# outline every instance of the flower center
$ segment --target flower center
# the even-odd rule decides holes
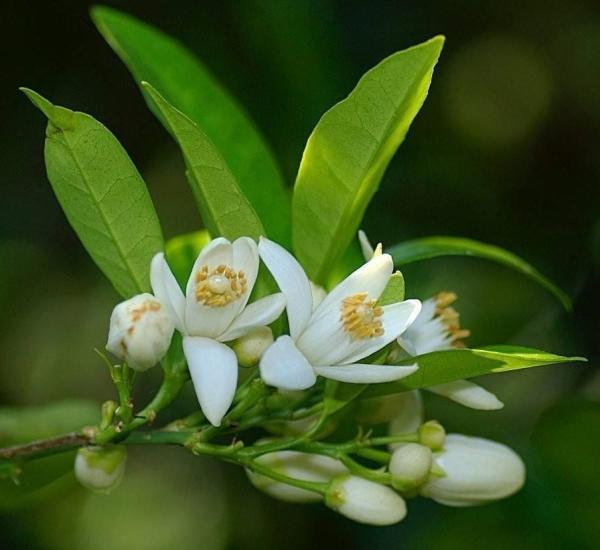
[[[200,268],[196,274],[196,300],[201,303],[210,307],[223,307],[238,299],[243,295],[247,288],[247,281],[243,270],[236,272],[230,267],[222,264],[210,271],[206,264]]]
[[[456,293],[444,291],[439,293],[434,297],[436,304],[436,315],[442,322],[452,342],[453,347],[461,348],[466,346],[462,340],[470,335],[470,331],[466,329],[462,329],[460,325],[460,314],[451,306],[457,299]]]
[[[343,299],[341,310],[341,320],[345,329],[353,338],[360,339],[373,338],[383,335],[384,331],[382,321],[379,319],[383,313],[382,308],[375,305],[376,300],[367,300],[367,292],[362,292]]]

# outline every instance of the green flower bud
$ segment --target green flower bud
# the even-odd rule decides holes
[[[233,347],[238,359],[239,365],[243,367],[252,367],[256,365],[268,347],[272,344],[274,339],[271,328],[267,326],[260,326],[238,339],[233,343]]]
[[[116,488],[120,483],[124,475],[127,452],[125,445],[111,445],[104,447],[84,447],[80,448],[76,456],[74,466],[75,476],[82,485],[95,492],[99,493],[108,494]]]
[[[442,425],[437,420],[432,420],[427,422],[426,422],[420,426],[418,431],[419,435],[419,442],[423,445],[430,448],[433,451],[438,451],[443,448],[445,440],[445,431]]]
[[[407,443],[396,449],[392,455],[389,465],[389,471],[391,475],[392,486],[398,490],[407,490],[415,488],[425,482],[429,474],[433,462],[431,448],[415,443]]]

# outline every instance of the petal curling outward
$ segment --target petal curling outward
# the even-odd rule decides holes
[[[257,327],[269,325],[279,317],[283,311],[286,303],[285,298],[282,293],[277,293],[265,297],[254,302],[247,306],[241,314],[235,319],[226,332],[221,335],[218,339],[225,342],[239,338]]]
[[[418,365],[404,366],[372,365],[373,364],[353,364],[349,365],[327,366],[319,366],[315,367],[315,371],[320,375],[337,381],[353,383],[376,383],[396,381],[412,374],[418,370]]]
[[[265,383],[281,389],[292,390],[300,390],[310,388],[316,381],[316,375],[311,365],[294,344],[293,340],[289,336],[285,335],[279,337],[264,353],[260,361],[260,369],[261,377]]]
[[[192,380],[201,409],[211,424],[215,426],[219,426],[223,417],[229,408],[233,400],[237,385],[238,367],[236,355],[229,347],[212,339],[200,337],[185,337],[183,341],[183,347]]]
[[[497,410],[503,408],[504,404],[491,392],[480,386],[467,380],[458,380],[424,388],[431,392],[448,398],[464,406],[479,410]]]
[[[312,314],[312,293],[309,280],[303,269],[294,257],[281,246],[265,238],[261,238],[258,246],[258,250],[261,258],[273,276],[283,294],[285,295],[290,334],[294,341],[298,338],[306,326]]]
[[[184,321],[185,301],[185,297],[170,268],[166,261],[163,253],[157,253],[153,258],[151,263],[150,276],[153,293],[161,302],[173,320],[174,325],[180,332],[185,333]]]

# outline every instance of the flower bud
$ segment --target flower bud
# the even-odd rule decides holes
[[[428,447],[415,443],[407,443],[398,448],[393,453],[389,465],[389,471],[391,475],[392,486],[398,490],[406,490],[411,489],[420,485],[427,479],[432,465],[432,452]]]
[[[104,447],[82,447],[78,451],[75,459],[74,470],[76,478],[82,485],[95,492],[99,493],[108,494],[120,484],[124,475],[127,455],[126,447],[123,445],[112,445]]]
[[[110,321],[110,328],[106,348],[117,357],[126,362],[132,368],[139,371],[146,370],[159,362],[168,350],[174,330],[174,322],[159,300],[150,294],[146,293],[135,296],[117,305],[113,310]]]
[[[259,457],[256,461],[286,476],[306,481],[321,482],[327,482],[339,475],[347,472],[346,468],[341,462],[326,456],[287,450],[265,454]],[[276,499],[288,502],[300,503],[319,502],[322,497],[319,493],[291,486],[254,472],[246,470],[249,479],[255,487]]]
[[[333,480],[325,496],[325,502],[328,507],[353,520],[361,523],[373,525],[389,525],[397,523],[406,516],[406,506],[403,498],[387,486],[359,477],[350,475],[346,475]]]
[[[243,367],[252,367],[256,365],[268,347],[272,344],[274,339],[271,328],[267,326],[260,326],[250,331],[250,332],[236,340],[233,344],[233,348],[238,358],[239,365]]]
[[[423,445],[429,447],[431,450],[436,451],[440,450],[444,447],[445,437],[445,431],[442,425],[434,419],[430,421],[426,422],[420,426],[418,431],[419,435],[419,442]]]
[[[519,490],[525,482],[525,467],[520,457],[510,448],[502,444],[485,439],[454,434],[448,434],[444,450],[434,457],[435,464],[443,470],[446,476],[440,477],[432,476],[422,489],[421,494],[449,506],[472,506],[507,497]]]

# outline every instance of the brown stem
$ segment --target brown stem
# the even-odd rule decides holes
[[[3,448],[0,448],[0,459],[15,460],[40,458],[44,456],[73,449],[89,443],[89,437],[79,432],[72,432],[55,437],[31,442],[26,444]]]

